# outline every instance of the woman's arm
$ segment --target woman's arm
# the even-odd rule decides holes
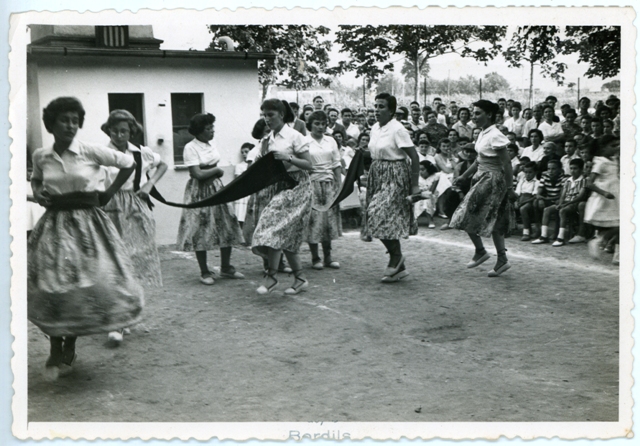
[[[311,156],[308,151],[296,154],[290,155],[288,153],[279,151],[274,151],[274,158],[280,160],[287,162],[297,167],[302,170],[306,170],[309,171],[313,169]]]
[[[144,199],[147,199],[150,192],[155,185],[163,176],[166,172],[168,168],[167,163],[160,161],[153,176],[143,185],[137,193],[137,195]]]
[[[103,206],[109,201],[122,186],[127,180],[134,172],[136,167],[136,163],[134,161],[132,166],[128,168],[121,168],[118,173],[114,180],[111,184],[105,191],[105,192],[100,194],[100,201]]]
[[[415,195],[420,193],[419,182],[419,169],[420,167],[419,162],[419,158],[415,149],[412,145],[407,147],[403,147],[401,148],[409,157],[411,161],[411,195]]]
[[[50,205],[50,194],[44,190],[43,185],[41,180],[32,178],[30,181],[33,193],[33,196],[36,202],[42,206],[46,207]]]
[[[218,167],[214,167],[206,168],[202,166],[196,166],[189,166],[189,172],[191,177],[200,181],[208,179],[212,177],[216,178],[220,178],[224,175],[224,171]]]
[[[334,180],[336,184],[336,188],[337,190],[341,189],[342,185],[342,176],[343,166],[341,165],[334,168],[333,171],[334,176]]]
[[[612,199],[616,197],[611,193],[602,189],[599,187],[595,185],[595,179],[598,174],[592,172],[589,176],[585,187],[600,194],[609,199]]]

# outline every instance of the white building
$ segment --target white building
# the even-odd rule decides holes
[[[52,100],[61,96],[75,96],[81,101],[86,111],[85,123],[77,135],[80,140],[108,143],[109,139],[100,129],[112,109],[124,108],[133,113],[145,129],[139,142],[158,152],[170,168],[157,187],[168,201],[182,202],[184,187],[188,179],[188,172],[182,165],[182,149],[193,137],[186,131],[190,119],[195,113],[208,112],[216,116],[214,141],[222,155],[222,165],[231,165],[240,161],[240,146],[245,142],[254,142],[250,132],[259,116],[260,96],[257,66],[259,60],[273,58],[274,54],[228,51],[204,51],[160,50],[161,40],[154,38],[151,26],[78,26],[32,25],[27,61],[27,141],[29,153],[38,148],[53,143],[53,137],[46,130],[41,120],[42,109]],[[181,210],[159,204],[154,209],[158,230],[158,244],[174,244]],[[233,169],[229,167],[223,181],[230,180]]]

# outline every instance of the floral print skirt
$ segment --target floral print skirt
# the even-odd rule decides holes
[[[28,319],[49,336],[77,336],[109,332],[134,325],[140,321],[144,303],[143,290],[134,277],[134,271],[125,244],[120,237],[115,226],[102,209],[94,207],[85,209],[63,210],[47,210],[31,232],[27,248],[27,297]]]
[[[151,210],[148,205],[131,190],[119,190],[103,209],[116,227],[127,248],[132,263],[134,276],[142,285],[162,287],[162,278],[156,242],[155,221]]]
[[[265,189],[260,199],[255,199],[254,210],[259,213],[259,219],[253,235],[252,246],[253,252],[264,257],[266,247],[297,253],[304,238],[305,231],[308,225],[311,212],[312,194],[312,188],[308,173],[304,171],[293,171],[288,174],[299,183],[292,189],[286,189],[284,184],[277,183],[269,188]],[[270,194],[277,190],[264,208],[260,208]]]
[[[325,212],[320,212],[312,208],[309,223],[306,229],[304,238],[307,243],[316,244],[338,239],[342,234],[342,225],[339,204]],[[312,181],[312,205],[327,205],[334,198],[338,191],[336,182],[332,180],[330,181]]]
[[[183,208],[179,226],[177,241],[177,249],[183,251],[206,251],[218,248],[224,248],[238,245],[243,242],[242,232],[234,212],[232,202],[220,205],[191,209]],[[185,189],[184,202],[186,204],[203,200],[211,196],[224,186],[219,178],[201,181],[190,177]]]
[[[384,240],[397,240],[418,234],[418,225],[413,213],[413,206],[406,198],[411,194],[411,177],[409,164],[405,161],[374,160],[371,165],[368,176],[366,192],[365,211],[361,236],[362,240],[368,240],[372,237]]]
[[[467,232],[485,237],[490,237],[493,231],[503,235],[510,235],[515,228],[516,222],[514,208],[508,198],[508,190],[503,171],[484,171],[478,170],[472,180],[472,187],[454,213],[449,224],[450,227],[463,230]]]

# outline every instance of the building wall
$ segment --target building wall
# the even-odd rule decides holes
[[[169,170],[157,187],[167,200],[182,202],[185,185],[188,179],[188,171],[175,168],[173,160],[173,140],[171,110],[171,93],[203,93],[204,110],[216,116],[214,144],[219,148],[222,158],[221,166],[226,165],[224,183],[232,178],[233,164],[240,162],[240,146],[245,142],[255,142],[251,137],[251,130],[259,115],[259,86],[256,60],[212,60],[128,58],[99,58],[94,56],[81,58],[62,57],[38,59],[36,76],[31,73],[28,95],[30,103],[40,102],[37,110],[41,111],[50,101],[60,96],[75,96],[81,101],[86,111],[85,122],[77,137],[87,141],[108,143],[109,139],[99,128],[108,118],[108,93],[143,93],[144,123],[147,145],[158,153],[169,166]],[[175,242],[181,210],[159,204],[154,209],[157,225],[157,239],[159,244],[171,244]],[[41,120],[31,116],[28,122],[28,133],[35,135],[42,133],[42,145],[53,144],[53,138],[45,129]],[[38,141],[36,136],[29,141]]]

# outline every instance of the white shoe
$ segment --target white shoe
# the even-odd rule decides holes
[[[108,333],[108,341],[112,344],[117,346],[121,344],[123,340],[123,335],[121,331],[113,331]]]
[[[573,237],[568,241],[569,244],[582,243],[586,242],[586,238],[578,235],[577,235]]]

